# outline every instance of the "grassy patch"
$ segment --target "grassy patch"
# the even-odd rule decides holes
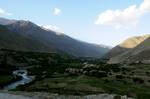
[[[1,75],[0,78],[0,88],[2,88],[7,85],[20,79],[22,78],[19,77],[15,78],[11,75]]]
[[[113,93],[123,95],[127,95],[131,97],[134,97],[138,99],[149,99],[150,95],[150,87],[142,85],[135,84],[131,82],[129,82],[122,80],[117,81],[112,79],[91,77],[86,76],[82,75],[83,76],[60,76],[56,78],[47,78],[41,81],[38,81],[33,84],[25,89],[27,90],[25,91],[41,91],[54,92],[62,94],[73,94],[78,95],[91,94],[108,93]]]

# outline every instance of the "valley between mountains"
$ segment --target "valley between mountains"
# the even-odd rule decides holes
[[[149,99],[150,97],[150,34],[146,34],[142,36],[137,36],[129,38],[124,41],[113,48],[105,45],[101,45],[93,44],[77,40],[71,37],[64,34],[58,35],[58,33],[52,30],[48,30],[33,23],[29,21],[21,20],[14,20],[10,19],[0,18],[0,90],[0,99],[8,99],[8,97],[13,97],[10,99]]]

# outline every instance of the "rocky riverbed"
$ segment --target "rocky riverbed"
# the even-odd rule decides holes
[[[53,94],[49,93],[35,92],[29,93],[31,92],[15,92],[1,91],[0,94],[0,99],[132,99],[134,98],[129,98],[126,96],[120,96],[113,94],[107,94],[91,95],[81,96],[65,95]]]

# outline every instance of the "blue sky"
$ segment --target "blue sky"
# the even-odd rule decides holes
[[[150,33],[150,28],[149,30],[150,22],[150,0],[0,0],[0,17],[2,17],[14,19],[20,19],[29,20],[37,24],[41,25],[46,26],[57,31],[60,31],[74,38],[84,41],[92,43],[110,45],[110,46],[114,46],[116,45],[125,39],[129,37],[137,35],[141,35]]]

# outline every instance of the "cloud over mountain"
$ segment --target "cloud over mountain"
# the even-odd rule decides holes
[[[51,30],[55,31],[57,35],[63,35],[61,34],[65,32],[59,27],[54,25],[43,25],[40,27],[42,27],[47,30]]]

